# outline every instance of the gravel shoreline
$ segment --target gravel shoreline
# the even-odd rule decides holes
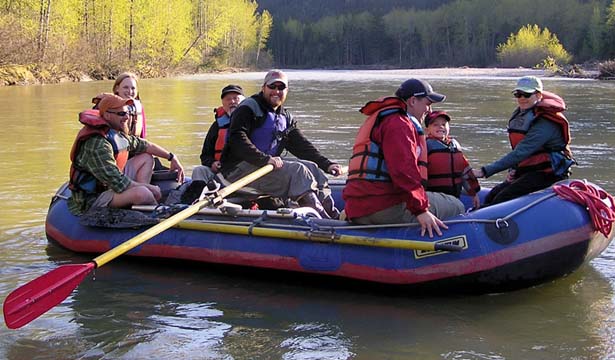
[[[540,69],[518,68],[470,68],[462,67],[460,68],[435,68],[398,70],[401,71],[406,72],[411,75],[422,76],[475,76],[479,77],[483,76],[496,77],[519,77],[531,75],[541,77],[552,76],[548,71]]]

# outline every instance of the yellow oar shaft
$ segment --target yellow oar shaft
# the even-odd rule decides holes
[[[250,235],[262,237],[267,237],[320,242],[366,246],[390,248],[431,251],[435,250],[436,243],[422,241],[381,238],[336,234],[329,233],[325,231],[305,231],[254,227],[250,229],[246,226],[197,222],[195,221],[182,221],[175,226],[182,229],[215,232],[242,235]]]
[[[202,208],[209,205],[216,204],[230,194],[238,190],[273,170],[273,165],[267,165],[263,167],[220,190],[214,199],[205,198],[174,215],[110,250],[93,259],[97,266],[99,267],[136,247],[167,229],[197,213]]]

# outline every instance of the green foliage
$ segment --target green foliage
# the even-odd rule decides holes
[[[188,70],[236,67],[338,67],[369,66],[384,67],[493,66],[497,63],[507,66],[536,66],[554,68],[570,62],[572,53],[577,61],[615,58],[615,0],[412,0],[379,0],[377,7],[372,0],[311,0],[299,1],[277,0],[171,0],[0,0],[0,64],[28,64],[55,65],[61,69],[80,69],[99,76],[110,76],[124,69],[140,69],[145,74],[165,73],[179,68]],[[534,24],[540,30],[535,34],[533,26],[520,33],[527,23]]]
[[[516,34],[511,34],[506,42],[497,46],[498,58],[503,66],[512,67],[516,66],[533,67],[542,65],[546,65],[552,67],[558,64],[566,64],[571,61],[571,57],[561,44],[556,35],[551,33],[546,27],[543,31],[538,25],[526,25],[519,30]]]
[[[178,67],[194,67],[213,58],[217,67],[242,66],[255,62],[255,53],[264,48],[271,32],[272,20],[268,12],[259,15],[256,2],[249,0],[122,0],[0,0],[0,63],[36,63],[47,69],[82,70],[98,78],[112,76],[123,69],[137,69],[142,75],[161,74]]]
[[[270,10],[275,19],[269,46],[275,55],[279,67],[291,67],[362,66],[376,64],[380,67],[387,65],[406,67],[466,66],[495,66],[498,62],[497,45],[507,41],[507,35],[516,32],[528,23],[545,28],[560,40],[561,46],[578,60],[596,59],[615,51],[615,5],[607,11],[607,0],[458,0],[422,2],[412,1],[380,0],[377,7],[365,8],[367,1],[357,0],[333,1],[316,1],[286,2],[282,5],[282,0],[260,0],[260,4],[271,4]],[[529,66],[540,64],[550,55],[559,64],[565,63],[566,55],[554,47],[553,52],[535,59]],[[607,14],[611,14],[613,28],[606,27]],[[365,15],[357,17],[362,11]]]

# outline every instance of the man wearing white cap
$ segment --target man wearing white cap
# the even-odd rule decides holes
[[[234,181],[267,164],[273,164],[275,171],[253,182],[250,186],[265,194],[296,201],[302,206],[312,207],[323,217],[328,218],[337,214],[332,202],[332,198],[327,197],[328,206],[324,207],[317,195],[320,186],[317,173],[319,168],[333,175],[341,175],[341,166],[322,155],[297,127],[297,123],[290,112],[283,107],[288,91],[288,76],[280,70],[271,70],[266,75],[260,92],[244,100],[232,114],[228,140],[222,153],[222,173],[227,180]],[[289,161],[280,157],[285,149],[303,161]],[[303,160],[313,162],[312,166]]]

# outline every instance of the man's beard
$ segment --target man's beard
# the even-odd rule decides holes
[[[117,130],[127,135],[130,134],[129,121],[127,121],[123,123],[120,123],[120,128],[118,129]]]

